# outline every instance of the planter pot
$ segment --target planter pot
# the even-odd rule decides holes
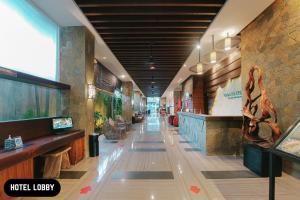
[[[245,166],[252,171],[258,175],[262,177],[268,177],[269,175],[269,150],[258,146],[253,144],[245,144],[244,147],[244,159],[243,161]],[[274,171],[276,176],[281,176],[282,168],[282,161],[280,157],[276,156],[275,155],[274,164]]]

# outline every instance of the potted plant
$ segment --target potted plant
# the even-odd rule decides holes
[[[107,119],[107,118],[100,113],[101,112],[96,111],[95,113],[94,111],[94,120],[95,132],[99,133],[100,135],[103,134],[103,130],[102,132],[104,124]]]

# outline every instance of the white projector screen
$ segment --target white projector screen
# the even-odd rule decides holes
[[[0,0],[0,25],[1,29],[0,34],[0,67],[3,67],[40,77],[52,80],[56,80],[57,62],[58,33],[59,27],[46,16],[36,8],[25,0]]]

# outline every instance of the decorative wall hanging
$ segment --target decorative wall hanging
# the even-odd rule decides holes
[[[241,77],[233,79],[229,79],[224,87],[219,86],[216,92],[216,95],[214,100],[213,105],[209,113],[212,115],[221,116],[242,116],[242,110],[241,112],[242,102],[242,90]]]
[[[243,137],[257,145],[266,148],[270,148],[274,143],[281,135],[281,131],[277,123],[277,113],[273,105],[268,97],[265,89],[263,83],[263,73],[261,69],[257,66],[253,66],[249,72],[249,78],[245,88],[245,92],[247,100],[243,108],[243,125],[242,129]],[[271,128],[272,133],[269,138],[261,137],[260,132],[260,126],[264,124]],[[258,74],[257,86],[258,85],[260,93],[257,96],[253,97],[253,92],[256,86],[256,82],[254,74],[256,70]],[[256,115],[259,108],[260,110],[259,116]]]

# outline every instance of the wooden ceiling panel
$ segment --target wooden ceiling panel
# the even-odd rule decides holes
[[[75,0],[78,5],[109,47],[137,84],[146,96],[161,96],[167,87],[195,46],[196,43],[207,29],[224,4],[226,0],[189,0],[185,1],[179,0],[149,0],[145,1],[135,0]],[[155,69],[150,69],[149,64],[150,61],[155,63]]]

